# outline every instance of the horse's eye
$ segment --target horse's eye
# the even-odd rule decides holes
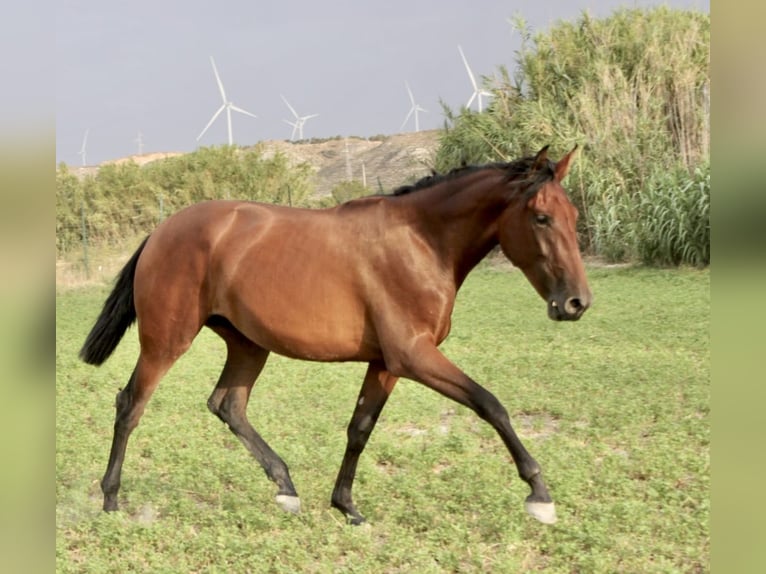
[[[535,222],[539,225],[547,225],[550,223],[550,219],[547,215],[543,214],[536,214],[535,217]]]

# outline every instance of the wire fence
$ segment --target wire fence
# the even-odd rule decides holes
[[[168,216],[164,198],[160,195],[155,204],[147,204],[143,202],[126,202],[118,206],[113,205],[106,211],[82,201],[78,209],[72,209],[65,217],[59,216],[57,220],[56,238],[57,260],[56,285],[77,285],[83,283],[103,282],[110,280],[138,243]]]

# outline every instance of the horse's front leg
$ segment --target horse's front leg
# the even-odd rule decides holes
[[[372,362],[369,366],[350,422],[347,429],[348,443],[332,495],[331,502],[333,506],[343,512],[351,524],[362,524],[365,520],[353,504],[352,495],[352,488],[359,457],[396,382],[397,378],[390,375],[383,364],[378,362]]]
[[[385,359],[393,374],[418,381],[457,402],[470,408],[497,431],[515,462],[519,475],[531,487],[531,493],[526,499],[525,508],[528,513],[541,522],[552,525],[556,520],[555,507],[542,477],[541,468],[528,452],[512,427],[507,411],[494,395],[475,382],[445,357],[432,342],[422,340],[413,344],[406,353],[394,353]]]

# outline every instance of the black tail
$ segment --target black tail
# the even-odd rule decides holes
[[[133,297],[133,284],[137,263],[147,241],[147,236],[118,275],[114,288],[108,297],[96,322],[79,353],[80,358],[87,363],[100,366],[112,353],[117,346],[126,331],[136,319],[136,313]]]

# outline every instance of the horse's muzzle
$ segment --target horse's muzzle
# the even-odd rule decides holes
[[[588,308],[591,302],[590,294],[583,297],[568,297],[562,301],[554,297],[548,301],[548,315],[550,319],[558,321],[567,320],[578,320]]]

